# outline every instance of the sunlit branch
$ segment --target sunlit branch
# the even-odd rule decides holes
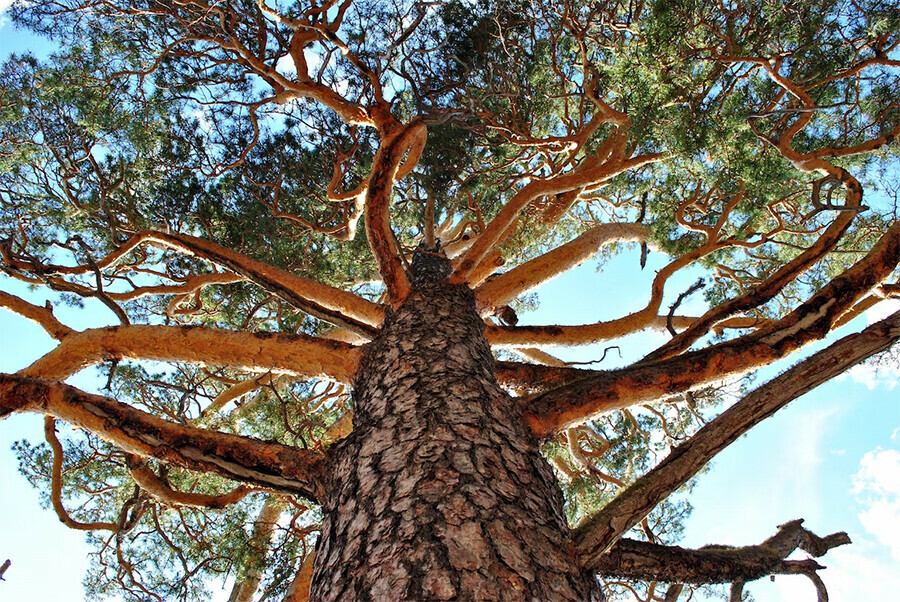
[[[583,565],[593,567],[616,540],[645,516],[658,504],[700,471],[715,455],[751,428],[793,400],[874,355],[889,348],[900,339],[900,311],[869,327],[861,332],[847,336],[811,356],[753,391],[699,430],[695,435],[674,449],[666,459],[623,491],[608,504],[576,529],[575,542]]]
[[[262,489],[244,484],[240,485],[228,493],[218,495],[179,491],[171,487],[164,479],[157,475],[147,463],[145,458],[134,454],[127,454],[126,462],[133,479],[142,489],[158,500],[168,505],[216,509],[220,509],[244,499],[249,494]]]
[[[374,159],[365,201],[365,220],[367,237],[392,304],[396,306],[407,296],[410,290],[409,280],[400,257],[400,252],[391,228],[390,211],[390,204],[394,181],[401,176],[399,172],[404,155],[410,154],[403,168],[409,170],[416,164],[425,144],[427,131],[425,125],[419,121],[404,127],[384,140],[378,150]]]
[[[57,347],[20,372],[21,374],[55,380],[62,380],[89,366],[115,359],[146,360],[180,362],[202,365],[226,366],[251,372],[284,374],[332,379],[341,382],[350,382],[360,357],[361,349],[342,343],[299,334],[234,332],[190,326],[175,327],[165,326],[131,325],[86,330],[68,335]]]
[[[19,315],[32,321],[40,326],[52,337],[57,340],[62,340],[67,336],[75,332],[77,332],[60,322],[53,314],[51,306],[40,307],[27,302],[16,296],[0,290],[0,307],[3,307]]]
[[[45,437],[52,450],[51,487],[50,497],[51,503],[60,521],[71,529],[88,531],[95,530],[106,530],[118,532],[118,525],[110,522],[97,522],[83,523],[72,518],[64,507],[62,499],[62,469],[64,458],[64,452],[61,444],[56,435],[56,423],[54,418],[50,416],[45,416],[44,425]],[[0,419],[4,414],[0,412]]]
[[[227,404],[263,387],[276,386],[281,380],[270,373],[266,373],[256,377],[252,377],[233,385],[216,396],[213,400],[202,412],[203,417],[219,411]]]
[[[383,308],[352,293],[292,274],[207,240],[187,235],[145,230],[134,234],[122,247],[132,250],[143,243],[157,244],[200,257],[229,269],[313,316],[343,327],[369,338],[373,337],[383,318]],[[38,266],[41,273],[50,276],[57,274],[75,275],[90,273],[94,268],[84,265],[71,267],[55,265],[36,266],[16,258],[4,258],[9,266],[18,270],[35,271]],[[97,268],[113,265],[126,254],[121,249],[97,264]],[[236,276],[220,274],[194,277],[201,286],[207,283],[204,279],[224,279],[231,281]],[[133,293],[124,293],[122,300],[133,298]]]
[[[286,594],[282,602],[308,602],[315,557],[315,551],[311,550],[305,557]]]
[[[476,289],[476,297],[479,310],[483,311],[509,304],[520,295],[563,273],[580,265],[589,259],[605,245],[620,242],[642,242],[649,236],[649,227],[639,224],[627,224],[610,223],[597,225],[575,239],[542,255],[487,281]]]
[[[250,557],[241,568],[243,573],[236,579],[228,602],[251,602],[263,578],[266,558],[270,551],[278,520],[282,512],[282,504],[276,497],[269,497],[263,504],[254,522],[249,545],[252,552]]]
[[[647,330],[666,332],[668,316],[664,315],[653,315],[648,312],[638,312],[621,318],[599,323],[583,325],[515,326],[489,325],[485,331],[485,335],[491,346],[504,348],[509,347],[532,346],[536,348],[543,348],[593,344],[611,340],[630,334]],[[747,317],[730,318],[715,325],[712,330],[717,333],[729,329],[756,328],[765,324],[764,320]],[[672,316],[672,325],[677,329],[687,328],[699,318],[689,316]]]
[[[783,319],[771,323],[750,334],[700,350],[653,362],[644,361],[623,369],[611,371],[550,391],[531,400],[527,405],[528,420],[537,434],[543,436],[582,422],[600,413],[666,397],[746,372],[784,357],[810,342],[824,338],[833,328],[835,323],[855,302],[892,273],[900,260],[900,222],[891,227],[864,258],[841,275],[834,278],[816,294]]]
[[[185,235],[143,230],[137,236],[202,257],[236,272],[311,315],[369,337],[374,336],[374,327],[379,326],[383,317],[383,309],[379,306],[353,294],[309,279],[303,278],[233,251],[207,240]]]
[[[493,247],[502,242],[503,237],[511,235],[510,227],[523,210],[534,200],[541,197],[563,193],[579,188],[598,185],[621,173],[661,159],[662,154],[650,154],[627,159],[620,159],[605,161],[596,161],[591,157],[585,158],[579,166],[569,172],[545,179],[531,181],[514,194],[461,258],[454,271],[452,278],[452,282],[467,282],[471,273]]]
[[[761,306],[773,298],[787,285],[831,251],[849,227],[854,217],[854,212],[841,212],[827,229],[802,253],[781,267],[764,281],[738,297],[724,301],[708,311],[692,325],[650,355],[646,359],[660,359],[672,356],[688,348],[694,342],[704,335],[717,323],[729,317],[752,308]],[[832,168],[843,176],[843,185],[847,193],[845,203],[846,207],[859,207],[862,197],[862,189],[856,180],[841,168]]]
[[[108,398],[87,393],[70,386],[29,377],[0,374],[0,418],[16,412],[43,413],[60,419],[74,426],[88,431],[128,452],[157,459],[163,462],[188,469],[214,473],[234,480],[316,500],[323,499],[325,488],[320,454],[296,448],[240,436],[206,430],[165,421],[150,414]]]

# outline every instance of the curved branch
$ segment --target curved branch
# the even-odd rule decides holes
[[[49,303],[44,307],[34,305],[14,295],[0,291],[0,306],[34,322],[43,328],[53,338],[60,341],[76,331],[60,322],[52,313],[52,307]]]
[[[383,319],[383,307],[343,290],[292,274],[226,248],[211,241],[181,234],[172,234],[153,231],[142,231],[135,235],[206,259],[238,273],[307,313],[318,318],[371,338]]]
[[[641,520],[659,503],[694,476],[718,453],[757,424],[800,396],[872,356],[889,348],[900,339],[900,311],[858,333],[845,337],[786,371],[750,393],[699,430],[693,437],[673,450],[661,463],[636,481],[600,510],[575,529],[574,540],[583,566],[593,567],[622,535]]]
[[[546,179],[531,181],[514,194],[461,258],[451,277],[451,281],[455,283],[467,282],[471,274],[488,252],[515,231],[510,227],[523,210],[534,200],[540,197],[554,195],[589,186],[596,186],[620,173],[662,159],[662,154],[643,155],[625,160],[616,157],[614,152],[609,160],[595,161],[596,157],[588,157],[577,167],[569,172]],[[620,144],[625,143],[623,136]]]
[[[119,528],[116,523],[106,522],[99,522],[83,523],[75,520],[69,515],[62,502],[62,469],[64,454],[62,446],[56,435],[56,420],[50,416],[45,416],[44,429],[46,439],[52,450],[51,488],[50,497],[51,503],[60,521],[71,529],[88,531],[95,530],[107,530],[118,533]]]
[[[136,233],[117,250],[93,265],[67,266],[56,265],[36,266],[31,263],[11,257],[4,257],[4,261],[15,270],[34,271],[38,268],[44,276],[86,274],[113,265],[142,243],[153,243],[205,259],[230,270],[253,282],[310,315],[347,329],[370,339],[375,335],[385,313],[381,306],[343,290],[292,274],[207,240],[183,234],[169,233],[150,230],[143,230]],[[227,279],[232,282],[236,275],[221,275],[197,277],[216,280]],[[132,292],[120,294],[123,301],[132,298]],[[66,283],[69,287],[74,286],[94,294],[94,290]]]
[[[415,121],[383,141],[375,156],[366,194],[365,208],[366,230],[368,240],[392,304],[397,307],[411,290],[409,280],[400,258],[400,252],[390,226],[390,201],[395,179],[402,176],[399,172],[404,155],[409,151],[409,156],[403,167],[403,175],[410,172],[416,164],[426,142],[427,128],[421,121]]]
[[[198,508],[220,509],[244,499],[249,494],[263,489],[242,484],[229,493],[216,495],[181,491],[173,489],[166,481],[158,476],[147,464],[145,458],[134,454],[127,454],[126,461],[130,473],[136,484],[156,499],[168,505],[193,507]]]
[[[656,362],[645,361],[623,369],[608,372],[553,390],[527,402],[527,419],[540,437],[580,423],[597,414],[687,391],[765,365],[782,358],[810,342],[824,338],[840,318],[855,302],[892,273],[900,260],[900,223],[896,223],[881,238],[867,256],[841,275],[834,278],[816,294],[783,319],[769,324],[750,334],[700,350]]]
[[[668,315],[657,315],[645,310],[639,311],[610,321],[581,325],[519,326],[488,325],[485,330],[485,337],[493,347],[534,347],[541,348],[592,344],[607,341],[633,333],[648,330],[666,332]],[[740,329],[761,327],[765,322],[755,318],[745,317],[734,317],[718,323],[712,328],[716,333],[727,329]],[[689,316],[673,316],[671,323],[677,329],[687,328],[699,318]]]
[[[332,379],[341,382],[350,382],[361,355],[361,349],[347,344],[300,334],[235,332],[188,326],[129,325],[86,330],[70,334],[54,349],[20,372],[23,375],[55,380],[62,380],[89,366],[113,359],[149,360],[225,366],[252,372],[265,372]]]
[[[476,301],[478,309],[483,312],[509,304],[520,295],[563,273],[580,265],[589,259],[606,245],[618,242],[641,242],[646,240],[650,232],[649,227],[641,224],[615,223],[608,223],[595,226],[577,238],[488,281],[476,288]]]
[[[326,482],[321,454],[275,443],[270,443],[251,438],[206,430],[165,421],[152,415],[108,398],[84,392],[71,386],[29,377],[0,374],[0,419],[14,412],[44,413],[91,432],[130,453],[152,457],[166,463],[203,472],[210,472],[235,480],[315,500],[324,500]]]

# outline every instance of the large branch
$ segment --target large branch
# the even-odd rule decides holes
[[[787,285],[825,256],[837,244],[849,227],[855,215],[855,211],[841,211],[834,221],[810,247],[792,260],[782,266],[768,278],[745,293],[721,303],[704,314],[692,325],[647,357],[648,360],[670,357],[690,347],[690,345],[703,336],[718,322],[744,311],[763,305],[772,299]],[[859,207],[862,197],[862,189],[856,180],[847,175],[848,180],[842,183],[847,190],[846,199],[846,206],[850,209]]]
[[[784,565],[785,558],[796,549],[800,549],[815,557],[821,557],[834,547],[851,543],[847,534],[842,532],[820,537],[802,527],[802,520],[795,520],[779,526],[777,533],[758,545],[735,547],[714,545],[695,550],[628,539],[621,539],[614,544],[607,553],[597,559],[590,568],[600,575],[639,580],[698,584],[748,582],[773,574],[794,573],[790,565]]]
[[[50,415],[93,433],[126,451],[192,470],[214,473],[228,478],[295,495],[299,495],[318,501],[324,499],[326,482],[321,454],[275,443],[270,443],[247,437],[205,430],[166,421],[147,413],[105,397],[87,393],[70,386],[29,377],[0,374],[0,419],[14,412],[30,412]]]
[[[384,315],[383,307],[346,291],[305,278],[293,274],[229,249],[211,241],[183,234],[169,233],[150,230],[144,230],[136,233],[118,249],[92,265],[65,266],[52,264],[39,266],[6,253],[3,260],[12,270],[38,272],[45,276],[86,274],[97,269],[102,270],[113,266],[122,260],[128,253],[143,243],[152,243],[200,257],[227,268],[260,286],[310,315],[347,329],[371,340],[375,335]],[[234,280],[234,275],[201,276],[200,285],[207,280]],[[134,294],[119,295],[124,299],[132,298]],[[69,284],[84,291],[89,289]],[[169,292],[163,287],[160,292]]]
[[[424,124],[416,121],[385,138],[374,159],[365,201],[365,220],[367,237],[391,302],[396,307],[407,296],[411,289],[409,280],[401,260],[401,254],[391,228],[390,217],[390,204],[394,181],[399,177],[398,172],[405,153],[409,152],[409,157],[403,168],[410,171],[417,162],[419,155],[424,147],[427,132]]]
[[[66,335],[57,347],[23,370],[20,374],[61,381],[87,367],[106,361],[123,359],[160,361],[222,366],[254,372],[269,372],[299,376],[326,378],[347,383],[351,381],[362,351],[348,344],[301,334],[236,332],[188,326],[129,325],[86,330]]]
[[[383,319],[383,308],[377,304],[340,289],[298,276],[228,249],[211,241],[181,234],[172,234],[153,231],[142,231],[134,236],[143,236],[147,239],[206,259],[238,273],[307,313],[318,318],[371,338]]]
[[[485,330],[485,337],[492,347],[530,347],[543,348],[593,344],[615,339],[631,334],[647,330],[666,332],[669,321],[668,316],[654,313],[645,309],[609,321],[578,325],[530,325],[520,326],[488,325]],[[763,323],[759,319],[747,317],[733,317],[718,323],[712,328],[716,333],[728,329],[756,328]],[[677,329],[684,329],[697,321],[697,317],[679,315],[671,317],[671,325]]]
[[[561,274],[582,264],[599,251],[603,246],[618,242],[640,242],[646,240],[650,231],[646,225],[627,223],[608,223],[597,225],[573,240],[538,257],[526,262],[503,274],[490,279],[476,289],[476,300],[479,310],[487,310],[506,305],[522,294]]]
[[[583,163],[571,171],[551,178],[532,181],[521,189],[508,201],[466,252],[458,263],[451,278],[453,282],[468,282],[470,276],[482,260],[492,249],[515,231],[514,225],[517,218],[528,205],[537,198],[554,195],[589,186],[596,186],[625,171],[659,160],[662,155],[654,154],[641,156],[625,160],[617,158],[599,161],[594,157],[586,158]]]
[[[892,226],[876,244],[867,256],[841,275],[833,279],[810,299],[784,318],[761,328],[752,334],[668,359],[654,362],[642,362],[623,369],[611,371],[550,391],[527,402],[526,411],[529,422],[538,436],[544,436],[583,422],[600,413],[666,397],[712,383],[763,366],[786,356],[810,342],[824,338],[846,311],[861,297],[891,274],[900,260],[900,222]]]
[[[278,520],[282,512],[282,504],[277,498],[271,497],[265,501],[254,522],[252,534],[248,546],[251,554],[240,568],[241,573],[235,582],[228,602],[251,602],[262,580],[267,557],[270,552]]]
[[[593,568],[601,563],[604,554],[622,534],[635,525],[658,504],[700,471],[715,455],[754,426],[800,396],[872,356],[889,348],[900,339],[900,311],[856,334],[844,337],[827,348],[811,356],[752,392],[707,424],[686,442],[676,448],[656,467],[640,478],[575,530],[574,534],[577,550],[583,565]]]

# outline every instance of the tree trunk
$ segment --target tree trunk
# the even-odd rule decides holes
[[[354,388],[354,432],[334,447],[330,494],[323,506],[324,520],[316,554],[310,600],[601,600],[595,579],[578,567],[563,512],[563,499],[554,475],[542,456],[516,402],[497,385],[491,352],[483,336],[484,323],[475,311],[474,293],[466,286],[446,283],[447,260],[418,252],[413,260],[413,291],[399,308],[387,316],[381,333],[361,362]]]

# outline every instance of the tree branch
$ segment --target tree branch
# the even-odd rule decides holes
[[[108,398],[87,393],[70,386],[29,377],[0,374],[0,419],[14,412],[31,412],[48,414],[91,432],[130,453],[153,457],[163,462],[202,472],[211,472],[228,478],[295,495],[301,495],[314,500],[324,499],[326,482],[321,454],[279,444],[172,423]]]
[[[713,545],[694,550],[627,539],[619,539],[608,551],[593,562],[590,568],[601,575],[640,580],[653,580],[672,583],[708,584],[713,583],[749,582],[774,573],[794,573],[796,569],[784,564],[784,559],[798,548],[816,557],[821,557],[834,547],[851,543],[846,533],[840,532],[822,538],[802,527],[803,519],[792,521],[778,527],[778,532],[759,545],[736,547]]]
[[[868,358],[891,347],[900,337],[900,311],[858,333],[845,337],[796,365],[752,392],[711,421],[686,442],[676,448],[656,467],[640,478],[575,530],[574,535],[577,550],[584,566],[593,567],[619,537],[643,518],[659,503],[695,475],[718,453],[757,424],[793,400]]]
[[[48,305],[44,307],[40,307],[27,302],[16,296],[0,290],[0,307],[3,307],[13,312],[34,322],[40,326],[53,338],[60,341],[76,331],[60,322],[52,313],[52,306]]]
[[[750,334],[700,350],[656,362],[645,361],[623,369],[607,372],[545,393],[527,402],[527,418],[537,434],[542,437],[580,423],[597,414],[687,391],[770,363],[786,356],[810,342],[824,338],[838,320],[858,299],[890,275],[900,261],[900,222],[892,226],[874,246],[868,255],[841,275],[834,278],[816,294],[783,319],[769,324]]]
[[[266,559],[271,547],[276,525],[282,512],[280,503],[275,497],[269,497],[264,503],[258,514],[253,526],[253,530],[249,544],[252,554],[242,568],[242,573],[235,582],[228,602],[251,602],[263,578]]]
[[[300,277],[226,248],[211,241],[181,234],[172,234],[153,231],[143,231],[135,235],[192,254],[197,255],[240,274],[310,315],[371,338],[383,319],[383,307],[350,293],[306,278]]]
[[[603,246],[617,242],[642,242],[649,236],[649,227],[640,224],[614,223],[598,224],[575,239],[496,277],[490,279],[476,289],[476,301],[479,311],[488,311],[508,304],[522,294],[561,274],[582,264],[599,251]]]
[[[249,494],[263,489],[242,484],[237,487],[229,493],[216,495],[181,491],[173,489],[166,481],[158,476],[147,464],[145,458],[134,454],[126,454],[126,462],[130,473],[136,484],[156,499],[168,505],[201,508],[220,509],[244,499]]]
[[[50,416],[45,416],[44,425],[45,437],[52,450],[51,485],[50,498],[53,508],[59,519],[63,524],[72,529],[85,531],[98,530],[108,530],[116,533],[119,529],[117,523],[105,522],[99,522],[83,523],[72,518],[64,507],[62,499],[62,469],[64,458],[63,448],[56,434],[56,420]],[[4,415],[0,411],[0,419]]]
[[[252,372],[265,372],[332,379],[341,382],[350,383],[361,355],[361,349],[348,344],[301,334],[236,332],[188,326],[131,325],[91,329],[70,334],[54,349],[20,372],[24,375],[54,380],[62,380],[89,366],[113,359],[149,360],[227,366]]]
[[[398,171],[404,156],[408,151],[410,155],[403,168],[408,172],[415,165],[425,144],[427,131],[426,126],[420,121],[415,121],[397,132],[385,138],[375,156],[367,190],[365,206],[366,231],[368,240],[392,304],[397,307],[411,290],[409,280],[400,258],[400,252],[391,229],[389,209],[394,180],[399,176]]]

